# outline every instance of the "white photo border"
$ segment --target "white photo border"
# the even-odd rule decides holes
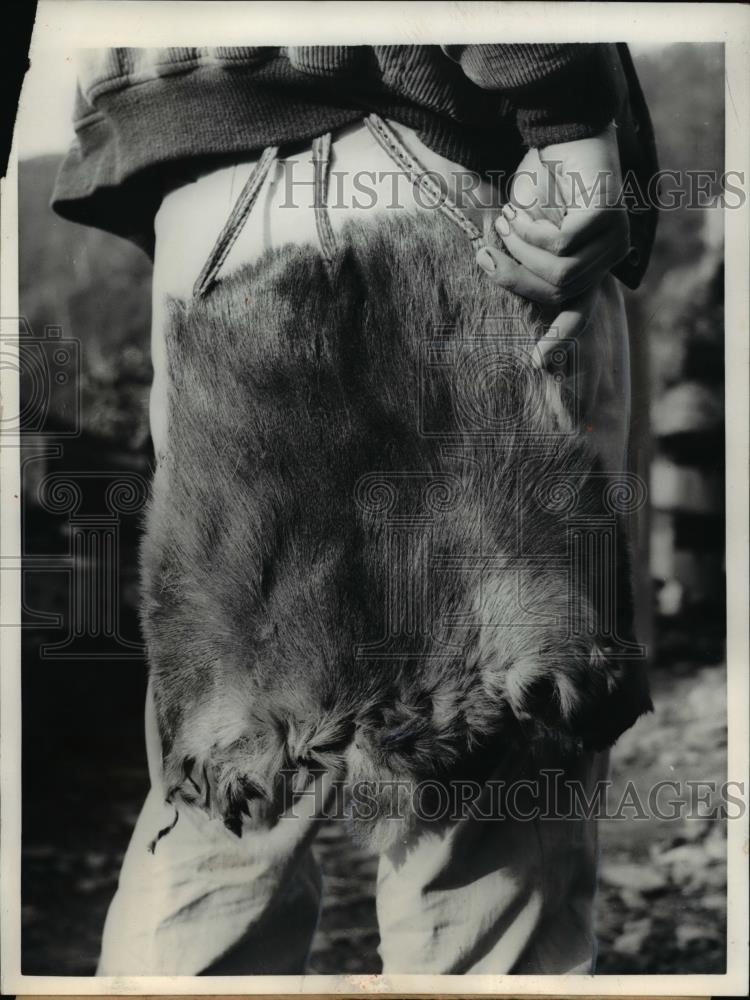
[[[251,19],[253,44],[334,43],[346,44],[471,42],[493,36],[501,23],[503,41],[723,42],[725,46],[726,167],[744,173],[745,204],[740,208],[725,211],[727,540],[728,654],[728,778],[748,788],[750,677],[748,635],[748,524],[750,317],[750,210],[747,199],[747,180],[750,175],[750,8],[736,3],[429,3],[267,3],[149,0],[40,0],[29,59],[91,46],[247,44],[247,23]],[[462,976],[382,975],[218,977],[102,977],[30,976],[21,974],[21,742],[20,627],[2,628],[2,672],[0,676],[0,869],[2,936],[0,956],[3,993],[74,995],[131,994],[377,994],[650,995],[746,995],[748,986],[748,814],[728,823],[727,973],[720,975],[541,976]],[[0,187],[0,308],[4,339],[17,329],[18,299],[17,135],[7,174]],[[6,438],[0,453],[0,559],[20,561],[19,442]],[[20,621],[20,565],[18,573],[0,573],[0,621]],[[4,365],[0,389],[4,414],[18,413],[19,393],[14,371]],[[238,16],[240,7],[247,7],[247,17]]]

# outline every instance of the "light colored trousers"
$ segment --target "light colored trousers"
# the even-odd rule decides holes
[[[133,834],[106,921],[98,973],[104,975],[303,974],[318,917],[322,879],[310,849],[318,821],[310,803],[308,813],[282,820],[274,829],[238,839],[219,822],[183,809],[173,830],[148,851],[157,832],[173,823],[174,810],[165,804],[160,772],[160,746],[150,696],[146,708],[146,735],[151,788]],[[595,950],[593,907],[596,878],[596,826],[594,820],[484,819],[466,817],[450,825],[422,833],[380,857],[377,884],[377,908],[383,973],[590,973]],[[151,399],[152,433],[157,459],[169,448],[164,335],[167,297],[189,298],[193,284],[253,164],[243,163],[213,172],[166,195],[156,219],[152,344],[154,382]],[[586,418],[606,468],[614,472],[624,467],[629,408],[628,333],[619,288],[611,277],[603,283],[581,345],[586,367]],[[405,177],[395,179],[393,163],[364,128],[354,126],[333,141],[329,202],[334,233],[351,217],[367,220],[387,211],[422,211]],[[221,273],[228,273],[270,248],[291,241],[317,244],[312,199],[310,150],[277,163]],[[439,170],[453,190],[460,167],[427,150],[410,130],[393,124],[410,150],[429,170]],[[568,768],[565,777],[579,780],[586,790],[606,776],[607,755],[590,753]],[[354,183],[355,172],[364,170],[377,195],[374,206]]]

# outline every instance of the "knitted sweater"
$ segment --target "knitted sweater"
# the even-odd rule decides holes
[[[372,110],[414,128],[424,143],[442,155],[480,173],[491,172],[507,183],[526,149],[593,136],[614,119],[618,125],[623,173],[635,172],[644,191],[656,164],[650,121],[626,46],[573,44],[513,45],[428,45],[133,49],[94,49],[82,51],[75,111],[75,139],[59,170],[52,206],[61,216],[126,236],[149,249],[153,219],[164,191],[197,171],[255,153],[269,145],[288,146],[348,125]],[[653,210],[631,215],[633,254],[614,271],[627,284],[636,287],[646,267],[655,228]]]

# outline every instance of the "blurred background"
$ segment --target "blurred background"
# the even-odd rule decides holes
[[[21,323],[23,580],[23,971],[27,974],[89,975],[96,966],[101,928],[128,838],[147,788],[142,723],[145,672],[136,611],[138,534],[152,461],[148,431],[150,262],[139,250],[112,236],[61,221],[48,207],[56,170],[68,139],[73,77],[71,60],[57,55],[25,82],[18,130]],[[654,585],[640,615],[652,654],[655,710],[624,736],[613,752],[613,778],[620,791],[632,780],[644,799],[653,783],[665,780],[726,781],[725,592],[724,569],[724,353],[722,212],[708,200],[704,207],[663,212],[650,271],[638,293],[625,293],[636,354],[634,412],[648,446],[638,462],[650,477],[650,506],[641,528],[640,556]],[[725,961],[725,832],[721,821],[697,818],[672,821],[634,819],[601,822],[603,862],[599,903],[600,973],[722,973]],[[654,124],[663,169],[722,171],[724,144],[723,46],[686,44],[633,49]],[[373,890],[375,859],[350,846],[338,824],[325,828],[316,847],[325,869],[325,906],[312,954],[312,972],[379,972]]]

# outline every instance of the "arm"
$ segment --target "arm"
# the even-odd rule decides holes
[[[590,291],[629,251],[628,211],[617,201],[621,185],[620,159],[614,121],[627,102],[627,85],[615,45],[567,45],[446,46],[446,52],[479,87],[497,90],[515,106],[517,127],[530,151],[521,163],[511,191],[511,200],[495,224],[508,254],[487,247],[476,258],[492,280],[538,302],[561,305]],[[529,193],[542,194],[543,204],[532,206]]]
[[[592,137],[600,132],[616,115],[627,98],[627,88],[615,46],[595,44],[549,44],[537,45],[518,44],[514,45],[483,45],[443,46],[443,50],[480,89],[498,91],[515,107],[517,128],[527,146],[535,148]]]

